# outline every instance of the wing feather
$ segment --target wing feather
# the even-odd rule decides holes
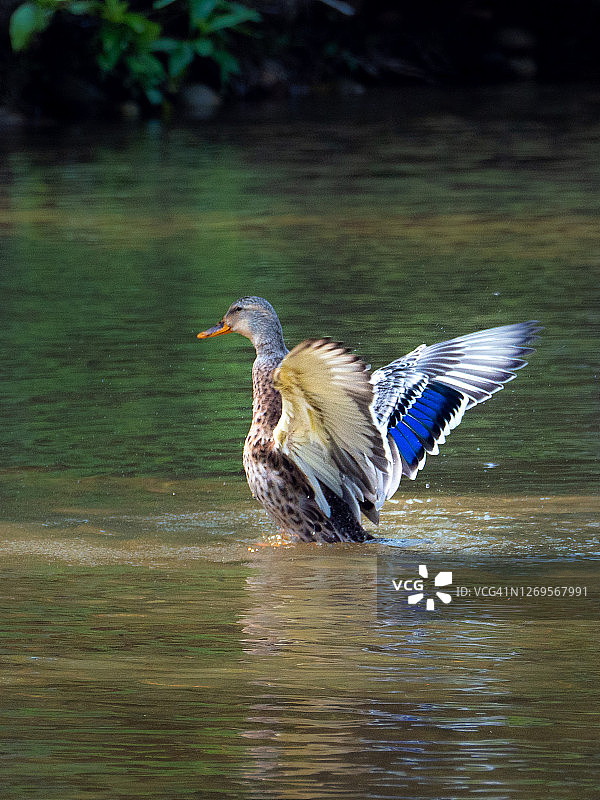
[[[382,433],[388,437],[393,464],[376,502],[377,509],[396,492],[403,474],[413,480],[424,465],[427,454],[436,454],[449,432],[459,424],[466,410],[488,399],[516,376],[516,371],[527,365],[524,357],[535,350],[529,346],[541,329],[535,320],[481,331],[427,347],[423,344],[410,353],[373,373],[372,378],[374,390],[373,414]]]
[[[287,354],[273,376],[274,386],[282,396],[282,415],[273,433],[275,446],[291,459],[304,473],[315,493],[315,499],[325,514],[331,513],[322,488],[323,484],[348,503],[360,522],[361,504],[374,505],[391,464],[389,449],[384,436],[375,422],[371,408],[374,396],[368,368],[358,357],[339,344],[328,339],[304,341]]]

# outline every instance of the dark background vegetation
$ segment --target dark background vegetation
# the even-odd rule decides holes
[[[213,23],[241,5],[231,2],[207,3],[197,0],[145,3],[134,0],[120,3],[130,22],[107,21],[106,0],[85,4],[64,0],[33,0],[29,5],[53,10],[51,21],[15,53],[9,33],[11,16],[23,0],[0,0],[0,104],[29,118],[78,118],[116,116],[126,114],[159,116],[179,108],[189,86],[203,86],[200,101],[215,105],[223,98],[263,99],[319,91],[359,94],[373,86],[418,83],[448,86],[531,80],[543,82],[595,80],[600,76],[600,0],[553,2],[513,0],[426,0],[419,2],[404,0],[260,0],[243,4],[254,13],[249,20],[211,29]],[[138,16],[159,27],[141,30]]]

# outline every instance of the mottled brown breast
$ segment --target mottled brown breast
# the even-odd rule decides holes
[[[282,404],[280,392],[273,387],[273,373],[279,364],[279,359],[276,361],[256,359],[253,368],[253,414],[250,432],[258,439],[271,439],[273,430],[277,424],[281,415]]]
[[[354,519],[349,507],[332,493],[327,491],[332,510],[331,517],[327,517],[320,509],[314,498],[314,492],[301,470],[286,456],[274,447],[273,431],[280,419],[282,405],[280,393],[273,387],[273,373],[281,361],[256,358],[253,369],[253,414],[252,423],[245,443],[243,463],[249,486],[253,494],[280,529],[303,541],[362,541],[371,538]]]

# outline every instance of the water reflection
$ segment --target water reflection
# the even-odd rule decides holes
[[[585,751],[591,756],[594,746],[580,713],[595,692],[590,685],[571,681],[579,650],[596,627],[584,624],[564,629],[548,643],[549,627],[541,623],[517,625],[475,619],[456,624],[376,620],[375,558],[368,550],[354,547],[342,555],[293,552],[267,552],[246,582],[250,609],[243,616],[243,644],[252,695],[242,736],[250,741],[251,763],[244,774],[250,782],[259,781],[267,797],[320,797],[397,796],[401,789],[429,798],[476,790],[484,796],[522,797],[536,784],[562,780],[567,773],[583,792],[592,788],[597,765],[573,761],[572,736],[583,736]],[[564,728],[557,725],[557,691],[578,693],[577,707],[565,713]],[[564,682],[558,681],[553,665],[557,658],[567,667]]]
[[[589,579],[596,574],[584,525],[598,514],[593,497],[556,503],[543,511],[518,499],[450,497],[443,502],[398,504],[395,514],[384,514],[385,543],[335,546],[269,546],[270,524],[246,499],[217,513],[209,495],[197,512],[140,516],[81,506],[39,524],[15,524],[2,527],[2,693],[9,744],[5,752],[5,778],[17,798],[32,789],[32,773],[44,774],[43,797],[75,798],[90,790],[146,797],[148,780],[160,782],[163,797],[206,796],[207,790],[237,797],[384,797],[408,794],[431,798],[478,791],[489,797],[529,798],[536,781],[572,787],[574,797],[592,797],[596,778],[598,670],[594,646],[597,622],[498,621],[476,612],[456,622],[404,618],[396,612],[377,615],[377,557],[392,552],[410,565],[459,557],[484,579],[489,550],[517,575],[533,533],[520,525],[516,504],[541,541],[535,556],[573,579],[585,568]],[[583,556],[567,564],[561,553],[573,541]],[[171,481],[170,489],[185,496],[186,487]],[[553,527],[560,518],[562,534]],[[500,532],[493,523],[505,520]]]

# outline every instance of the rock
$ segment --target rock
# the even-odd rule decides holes
[[[534,36],[523,28],[503,28],[498,31],[497,38],[499,45],[507,50],[515,52],[527,52],[532,51],[536,44]]]
[[[289,81],[289,77],[283,65],[278,61],[274,59],[265,59],[262,65],[258,82],[260,87],[268,92],[272,92],[282,87],[287,87]]]
[[[337,90],[339,95],[343,97],[350,97],[361,96],[366,93],[366,89],[364,85],[356,81],[346,78],[341,78],[337,84]]]
[[[208,86],[203,84],[191,84],[184,87],[179,96],[179,103],[186,118],[193,120],[197,120],[208,119],[213,116],[217,109],[222,103],[220,96],[212,89]]]
[[[17,129],[25,126],[25,117],[19,113],[10,109],[10,108],[4,106],[0,106],[0,130],[9,129]]]
[[[516,78],[523,80],[533,80],[537,75],[538,69],[537,64],[533,58],[528,56],[510,56],[507,60],[508,65]]]
[[[125,121],[136,121],[140,118],[141,112],[140,106],[135,101],[124,101],[119,106],[119,113],[121,118]]]

